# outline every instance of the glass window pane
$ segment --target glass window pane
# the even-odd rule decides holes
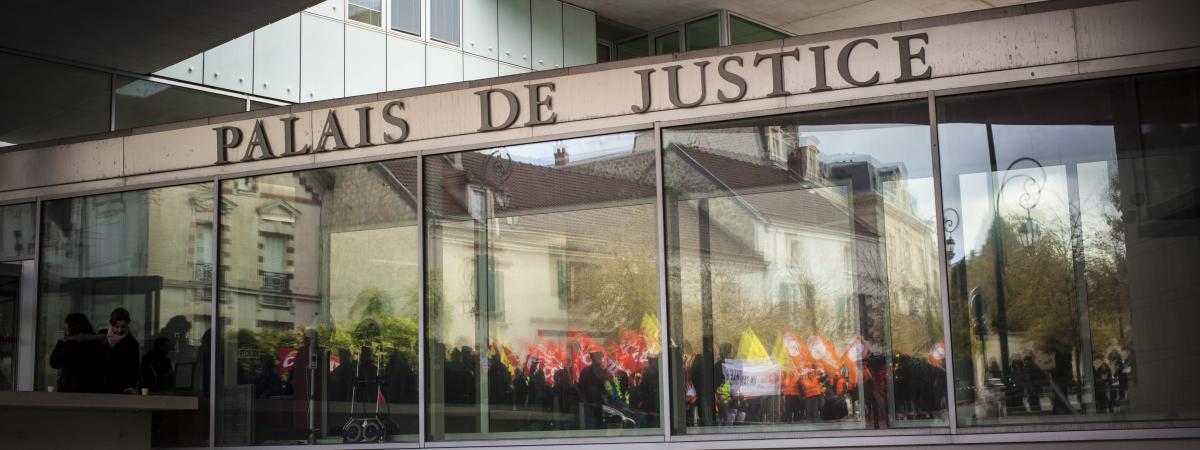
[[[347,7],[347,17],[351,20],[371,25],[380,26],[382,15],[382,0],[349,0]]]
[[[274,104],[252,100],[249,103],[249,110],[252,111],[261,109],[277,107],[282,105],[278,105]]]
[[[616,60],[622,60],[648,56],[648,36],[642,36],[637,38],[619,43],[617,45]]]
[[[655,37],[654,42],[654,54],[659,55],[663,54],[676,53],[680,51],[680,39],[679,32],[673,32]]]
[[[654,143],[650,131],[565,140],[427,157],[425,171],[428,244],[427,293],[430,437],[437,440],[616,435],[659,435],[659,354]]]
[[[735,15],[729,15],[730,39],[730,44],[732,45],[757,42],[774,39],[780,39],[787,36],[780,32],[739,17]]]
[[[324,444],[417,440],[417,338],[418,298],[416,196],[416,160],[408,159],[243,178],[223,181],[220,238],[222,252],[220,293],[223,310],[219,359],[217,433],[220,446],[265,445],[304,442]]]
[[[720,43],[719,15],[714,15],[685,24],[685,35],[687,42],[686,49],[687,51],[719,47]]]
[[[110,74],[4,53],[0,53],[0,92],[0,105],[22,105],[18,108],[12,107],[0,108],[0,147],[108,131],[110,126]]]
[[[1088,421],[1200,419],[1200,393],[1183,387],[1199,351],[1177,339],[1195,335],[1195,274],[1200,266],[1200,253],[1195,245],[1200,229],[1200,71],[1187,71],[940,98],[938,105],[944,200],[948,221],[950,297],[958,419],[964,426]]]
[[[18,320],[22,264],[18,262],[0,262],[0,391],[11,391],[15,389],[16,383],[16,365],[18,345]]]
[[[429,0],[430,16],[430,38],[438,41],[457,46],[460,45],[460,5],[459,0]]]
[[[37,343],[36,391],[53,385],[60,392],[99,392],[116,394],[144,388],[157,395],[199,396],[197,411],[153,412],[152,444],[156,447],[180,447],[207,446],[208,429],[208,383],[212,306],[212,267],[194,254],[213,250],[202,246],[204,228],[213,226],[214,193],[211,182],[180,186],[47,201],[43,203]],[[126,336],[112,346],[104,333],[122,334]],[[119,320],[119,310],[126,310],[127,321]]]
[[[0,206],[0,260],[15,259],[27,259],[34,257],[36,232],[35,225],[35,205],[31,203],[25,203],[4,206]]]
[[[392,0],[391,7],[391,29],[415,35],[420,36],[422,32],[421,29],[422,25],[421,6],[422,0]]]
[[[941,426],[947,425],[936,226],[927,105],[918,101],[778,116],[663,130],[668,262],[668,304],[671,339],[672,426],[681,433],[784,431]]]
[[[117,76],[115,93],[116,109],[116,129],[124,129],[246,111],[246,98],[236,97],[146,80]]]

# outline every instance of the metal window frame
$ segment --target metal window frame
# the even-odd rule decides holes
[[[353,0],[345,0],[344,13],[346,23],[353,23],[368,26],[375,30],[388,29],[389,21],[387,16],[389,8],[388,5],[392,2],[389,0],[380,0],[380,10],[376,11],[380,14],[380,24],[373,24],[350,18],[349,8]],[[371,9],[355,4],[354,6],[371,11]]]
[[[497,447],[562,445],[629,450],[677,448],[710,448],[717,445],[727,448],[778,448],[789,447],[972,444],[1029,442],[1065,442],[1144,439],[1200,439],[1200,421],[1162,421],[1087,422],[1008,426],[958,427],[953,398],[953,382],[947,384],[949,426],[902,429],[807,432],[706,434],[690,436],[672,436],[668,422],[663,420],[663,438],[631,437],[503,440]],[[653,129],[656,137],[657,205],[660,213],[658,234],[665,232],[662,217],[661,129],[665,127],[711,123],[727,120],[921,99],[928,101],[937,218],[943,221],[939,143],[937,137],[936,103],[939,97],[1143,74],[1196,67],[1185,63],[1163,65],[953,88],[921,92],[870,97],[800,106],[759,110],[732,114],[699,116],[671,121],[603,128],[552,135],[490,141],[485,144],[474,144],[361,158],[305,164],[289,167],[117,186],[3,200],[0,205],[37,202],[35,269],[41,266],[42,205],[44,201],[183,185],[211,181],[214,185],[214,267],[220,266],[220,181],[264,174],[289,172],[413,157],[418,161],[418,214],[421,219],[419,266],[424,271],[423,160],[425,156],[628,131]],[[417,443],[227,447],[252,449],[353,448],[478,447],[497,445],[497,441],[426,441],[422,425]],[[210,376],[209,447],[215,449],[216,379],[220,272],[213,279],[213,325]],[[948,279],[944,248],[945,230],[939,230],[939,252],[943,331],[944,338],[949,338]],[[658,247],[660,274],[660,326],[667,324],[664,276],[665,247]],[[425,367],[423,355],[419,369],[420,394],[419,421],[425,421],[424,388]],[[952,381],[952,342],[947,339],[947,378]],[[664,384],[662,406],[669,409],[669,384]],[[424,314],[424,273],[419,284],[422,304],[420,315]],[[668,327],[660,330],[664,344],[670,341]],[[423,318],[419,318],[419,336],[425,332]],[[423,354],[425,344],[422,339],[418,352]],[[664,370],[663,380],[670,375]]]
[[[426,30],[424,18],[427,8],[427,4],[426,0],[416,0],[419,7],[419,16],[416,21],[419,28],[418,33],[413,33],[397,29],[392,21],[393,5],[394,0],[381,0],[386,3],[385,10],[386,10],[382,28],[390,35],[394,33],[411,37],[419,38],[423,38]]]
[[[462,51],[463,35],[464,24],[463,19],[464,4],[463,0],[455,0],[458,4],[458,12],[457,17],[458,23],[457,38],[458,42],[455,43],[436,38],[432,35],[430,27],[432,23],[432,9],[431,0],[422,0],[426,8],[421,12],[427,21],[423,31],[426,42],[430,44],[438,44]]]

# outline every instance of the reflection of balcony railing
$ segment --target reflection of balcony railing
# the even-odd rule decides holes
[[[196,263],[194,267],[194,280],[206,284],[211,283],[213,278],[213,265],[210,263]]]
[[[288,297],[279,297],[266,295],[268,296],[259,296],[259,305],[267,308],[290,309],[293,305],[292,299]]]
[[[265,290],[284,292],[290,291],[290,279],[289,274],[269,272],[262,272],[262,288]]]

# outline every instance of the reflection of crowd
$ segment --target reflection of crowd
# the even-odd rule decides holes
[[[1079,397],[1082,393],[1082,386],[1075,373],[1073,356],[1069,353],[1059,351],[1051,354],[1054,365],[1047,368],[1040,366],[1031,353],[1011,362],[1011,372],[1006,379],[998,363],[993,360],[988,367],[988,374],[993,385],[1003,389],[1006,414],[1079,414]],[[1126,404],[1129,385],[1130,364],[1114,349],[1107,358],[1094,361],[1092,385],[1096,411],[1103,413],[1120,412],[1122,406]],[[1048,398],[1049,406],[1043,405]]]
[[[893,384],[897,419],[934,419],[946,409],[946,372],[944,368],[926,358],[914,357],[905,353],[897,356],[894,362]]]
[[[107,328],[95,331],[89,319],[82,313],[70,313],[64,320],[64,335],[56,344],[50,356],[50,366],[58,370],[57,382],[53,388],[61,392],[135,394],[142,390],[146,393],[171,391],[175,389],[175,366],[169,356],[180,349],[172,347],[172,341],[166,335],[173,330],[176,336],[188,333],[191,325],[181,316],[175,316],[153,340],[151,348],[145,355],[140,355],[140,345],[130,332],[131,319],[129,311],[124,308],[116,308],[111,312]]]
[[[739,360],[732,358],[729,344],[724,344],[719,359],[711,362],[712,371],[706,376],[707,358],[714,358],[709,352],[684,357],[686,392],[687,401],[685,414],[687,426],[727,426],[788,423],[810,423],[865,419],[869,427],[878,428],[886,426],[889,397],[888,375],[892,376],[890,393],[897,421],[943,418],[946,410],[946,372],[939,359],[901,354],[895,356],[890,367],[883,356],[869,354],[860,359],[845,357],[833,360],[808,356],[794,359],[779,355],[769,361],[776,372],[771,382],[778,381],[778,386],[770,385],[775,390],[754,395],[738,394],[740,381],[728,365]]]
[[[594,345],[577,345],[573,343],[560,353],[541,347],[541,352],[531,349],[522,359],[506,346],[490,346],[485,370],[490,431],[588,430],[593,429],[659,427],[658,357],[644,353],[635,367],[617,355],[621,351],[612,346],[606,351]],[[479,353],[471,347],[463,346],[446,351],[442,344],[433,344],[433,350],[445,355],[442,382],[445,386],[443,402],[448,409],[461,408],[472,410],[479,405],[477,399],[480,365]],[[475,432],[477,420],[472,414],[460,414],[450,411],[445,418],[447,432]]]
[[[394,435],[412,435],[417,433],[416,410],[410,407],[401,409],[401,405],[416,405],[418,401],[416,363],[410,356],[411,349],[376,352],[372,345],[362,345],[354,352],[348,348],[325,349],[319,345],[315,333],[288,333],[296,341],[280,343],[276,355],[253,353],[253,364],[237,365],[237,384],[254,387],[248,394],[263,404],[256,413],[256,441],[289,440],[304,438],[316,430],[317,402],[324,396],[322,404],[330,425],[325,432],[329,436],[343,436],[353,419],[378,418],[385,432],[383,437]],[[360,322],[359,331],[364,327],[371,320]],[[327,376],[322,376],[322,370],[327,370]],[[246,344],[254,344],[248,338]]]

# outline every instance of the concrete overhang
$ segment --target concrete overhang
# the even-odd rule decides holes
[[[34,0],[5,1],[0,16],[0,48],[72,62],[142,74],[151,73],[191,56],[200,53],[320,2],[316,0],[216,0],[194,1],[175,0],[95,1],[80,0],[58,1]]]

